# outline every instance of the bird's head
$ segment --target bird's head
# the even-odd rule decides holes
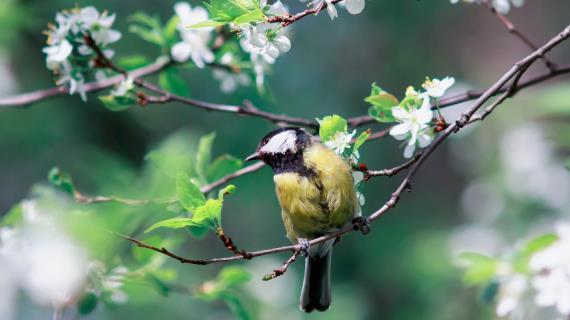
[[[313,136],[303,129],[294,127],[288,127],[275,130],[267,134],[260,142],[256,150],[256,152],[246,158],[245,161],[260,160],[273,168],[274,172],[288,171],[303,163],[303,153],[306,148],[312,144]]]

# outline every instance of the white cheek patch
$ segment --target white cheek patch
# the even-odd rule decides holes
[[[293,130],[289,130],[280,133],[272,137],[265,146],[264,146],[259,150],[263,153],[274,153],[272,154],[280,153],[284,153],[289,150],[294,152],[296,149],[295,141],[296,143],[296,134]]]

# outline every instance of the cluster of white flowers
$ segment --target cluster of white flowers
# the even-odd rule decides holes
[[[406,98],[419,99],[422,101],[421,106],[404,106],[402,105],[392,108],[392,114],[399,123],[390,130],[390,134],[397,140],[408,140],[404,152],[404,158],[411,158],[414,153],[416,146],[423,148],[430,144],[434,136],[434,132],[431,124],[433,117],[432,104],[432,100],[442,97],[445,93],[455,82],[454,78],[448,77],[441,80],[437,79],[427,79],[422,86],[425,90],[425,92],[418,93],[413,87],[409,87],[406,92]]]
[[[289,51],[291,47],[291,43],[286,34],[286,30],[277,24],[260,23],[262,24],[248,25],[239,30],[242,36],[240,42],[241,46],[244,51],[256,56],[260,55],[267,64],[273,64],[276,58],[280,55]],[[281,1],[277,1],[266,10],[266,14],[274,16],[282,16],[287,14],[287,10]],[[266,0],[260,0],[260,7],[265,8],[267,5]],[[257,59],[252,57],[252,61]]]
[[[43,50],[46,55],[46,67],[58,76],[57,85],[66,86],[69,90],[70,94],[79,93],[82,99],[86,100],[85,82],[87,70],[94,66],[94,52],[85,41],[85,36],[89,35],[102,50],[103,54],[109,59],[115,52],[107,47],[121,38],[121,33],[111,28],[115,19],[115,14],[110,15],[106,12],[100,13],[93,6],[56,13],[56,25],[49,25],[47,45]],[[94,76],[99,79],[105,75],[101,71]]]
[[[520,7],[524,4],[524,0],[491,0],[491,3],[493,6],[497,11],[498,12],[502,14],[506,14],[510,11],[511,7],[511,4],[516,7]],[[459,2],[472,3],[480,3],[483,1],[488,1],[486,0],[450,0],[452,4],[455,4]]]
[[[90,275],[98,281],[91,284],[89,290],[98,296],[104,294],[109,294],[109,298],[113,303],[122,304],[127,302],[129,298],[127,293],[121,289],[124,285],[125,277],[129,275],[129,270],[124,266],[119,266],[109,271],[108,271],[103,263],[99,261],[92,261],[89,266]]]
[[[348,150],[351,146],[351,142],[353,138],[356,133],[356,129],[351,133],[342,131],[336,132],[334,136],[329,140],[325,142],[326,146],[336,152],[337,154],[342,155],[347,148]]]
[[[221,68],[215,68],[213,71],[213,77],[220,82],[220,90],[225,93],[231,93],[235,91],[239,86],[246,86],[250,84],[250,80],[248,76],[241,72],[235,72],[232,70],[227,70],[232,68],[231,67],[234,57],[233,53],[227,52],[222,56],[220,60],[220,64],[229,68],[227,69]]]
[[[178,62],[185,62],[191,59],[198,68],[203,68],[208,63],[212,63],[215,57],[209,46],[212,35],[213,27],[193,28],[188,27],[201,22],[207,21],[209,16],[207,10],[199,6],[192,8],[187,2],[180,2],[174,5],[175,13],[179,19],[178,30],[182,41],[175,44],[171,50],[171,54],[174,60]]]
[[[350,14],[354,15],[359,14],[364,10],[365,4],[365,0],[345,0],[338,3],[345,7]],[[327,12],[332,20],[338,16],[338,12],[336,8],[335,4],[333,0],[315,0],[309,2],[313,8],[318,8],[322,6],[326,5]]]
[[[541,307],[555,307],[558,312],[567,318],[570,314],[570,224],[561,224],[556,225],[556,233],[559,239],[552,245],[545,249],[534,254],[530,261],[530,268],[534,275],[532,281],[532,285],[537,292],[535,299],[535,303]]]

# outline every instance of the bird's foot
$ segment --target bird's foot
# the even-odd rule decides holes
[[[308,256],[310,245],[310,243],[308,239],[304,238],[298,238],[298,244],[300,248],[301,249],[299,249],[302,256],[304,257]]]
[[[370,220],[368,217],[358,216],[353,219],[352,222],[354,224],[354,228],[355,230],[359,230],[365,235],[369,233],[371,229],[370,228]]]

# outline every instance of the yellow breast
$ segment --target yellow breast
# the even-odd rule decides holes
[[[275,175],[274,179],[278,198],[282,208],[282,215],[288,237],[293,241],[300,237],[305,238],[313,238],[338,228],[351,221],[357,211],[357,201],[350,166],[340,156],[321,144],[315,143],[304,151],[304,164],[315,174],[303,175],[296,172],[288,172]]]

